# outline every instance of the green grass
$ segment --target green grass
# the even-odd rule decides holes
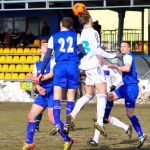
[[[96,104],[90,104],[85,107],[80,113],[77,117],[76,122],[77,130],[70,133],[71,137],[75,140],[72,150],[135,150],[137,145],[137,136],[134,130],[133,135],[131,141],[127,136],[122,129],[120,129],[111,125],[106,125],[106,129],[108,136],[107,138],[101,138],[100,143],[98,148],[88,147],[86,143],[89,138],[93,136],[94,132],[92,118],[95,117],[96,108]],[[0,150],[21,150],[22,144],[25,140],[27,124],[27,114],[31,106],[31,103],[0,103]],[[40,132],[36,133],[34,143],[35,141],[36,146],[35,150],[63,150],[63,141],[59,135],[52,137],[48,134],[52,128],[52,126],[49,122],[47,118],[47,111],[45,111],[41,124],[40,128]],[[135,113],[136,113],[139,118],[144,131],[149,137],[150,133],[150,105],[138,105]],[[125,109],[123,105],[118,105],[113,108],[112,115],[120,119],[125,123],[130,124],[130,122],[126,116]],[[148,137],[142,149],[145,150],[150,150],[150,138]],[[62,108],[63,106],[62,116],[62,120],[64,120],[64,109],[65,105],[63,103]]]

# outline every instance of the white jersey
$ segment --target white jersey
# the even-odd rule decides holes
[[[117,70],[109,68],[108,67],[107,65],[103,64],[102,67],[103,72],[104,70],[104,75],[106,80],[107,86],[107,92],[111,91],[110,90],[111,85],[115,85],[117,87],[121,85],[122,83],[122,79],[121,75],[117,72]]]
[[[100,48],[100,40],[98,32],[92,28],[86,28],[82,30],[81,35],[81,40],[84,48],[86,52],[86,55],[81,59],[79,67],[82,70],[89,70],[95,68],[99,66],[99,57],[101,57],[101,56],[105,58],[112,58],[116,57],[116,54],[110,54],[106,52]]]

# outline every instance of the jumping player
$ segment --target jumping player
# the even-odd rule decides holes
[[[114,54],[110,54],[106,52],[100,48],[100,40],[99,35],[97,31],[93,29],[92,24],[92,19],[88,11],[85,10],[84,12],[80,13],[78,17],[80,22],[83,26],[83,29],[81,33],[81,40],[86,52],[86,54],[81,60],[79,67],[80,69],[85,71],[86,77],[85,84],[85,95],[82,96],[77,102],[74,109],[73,109],[72,113],[67,116],[69,122],[71,126],[74,122],[74,120],[79,112],[83,106],[91,100],[94,94],[94,89],[95,87],[98,92],[97,97],[97,122],[95,122],[95,128],[96,128],[100,131],[102,135],[106,136],[106,134],[103,127],[103,122],[104,112],[106,105],[106,83],[105,79],[103,75],[103,72],[99,63],[99,57],[102,56],[108,58],[114,58],[117,56]]]
[[[43,71],[50,58],[50,56],[52,49],[54,49],[56,64],[53,71],[54,71],[54,103],[53,110],[55,126],[54,127],[50,134],[54,135],[61,130],[60,118],[61,110],[61,105],[60,101],[62,98],[62,88],[68,89],[67,90],[67,98],[66,113],[69,114],[72,110],[74,106],[74,102],[75,98],[76,90],[79,86],[79,70],[78,65],[79,61],[78,50],[84,50],[82,45],[80,42],[80,38],[78,34],[72,31],[73,27],[73,21],[70,17],[66,17],[62,19],[60,23],[60,27],[61,31],[51,36],[48,42],[48,50],[45,56],[39,79],[42,77]],[[69,139],[64,148],[69,149],[73,143],[73,139]],[[69,133],[64,129],[68,128],[68,126],[63,129],[65,134]]]

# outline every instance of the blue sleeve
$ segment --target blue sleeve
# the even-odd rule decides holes
[[[46,69],[48,63],[49,63],[52,51],[52,49],[48,48],[48,49],[44,57],[41,70],[41,74],[44,74],[44,70]]]
[[[78,51],[79,49],[79,54],[78,54],[80,59],[82,59],[86,54],[86,52],[82,44],[78,44],[80,45],[77,45]]]

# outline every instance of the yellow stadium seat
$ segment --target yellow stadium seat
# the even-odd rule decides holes
[[[19,62],[19,56],[14,56],[12,61],[15,62]]]
[[[21,71],[22,69],[22,65],[21,64],[17,64],[16,67],[16,71]]]
[[[8,48],[4,48],[3,53],[5,54],[9,54],[10,53],[10,49]]]
[[[12,79],[18,79],[18,73],[13,73],[12,75]]]
[[[32,82],[28,81],[26,82],[22,82],[21,87],[22,89],[27,90],[32,90],[33,87]]]
[[[37,52],[35,53],[40,54],[41,53],[40,50],[40,48],[37,48]]]
[[[35,62],[39,60],[40,60],[40,56],[34,56],[33,58],[33,62]]]
[[[6,56],[0,56],[0,62],[5,62],[6,58]]]
[[[24,48],[24,53],[29,54],[30,52],[30,48]]]
[[[41,45],[43,43],[47,43],[47,40],[46,39],[42,39],[41,41]]]
[[[17,78],[21,79],[24,79],[25,77],[25,73],[19,73],[19,77]]]
[[[2,70],[2,65],[0,63],[0,70]]]
[[[0,54],[4,53],[3,52],[3,48],[0,48]]]
[[[32,63],[30,66],[30,71],[33,71],[34,67],[34,65]]]
[[[36,54],[37,52],[36,48],[32,48],[30,49],[31,51],[30,50],[31,54]]]
[[[12,56],[6,56],[6,62],[12,62]]]
[[[7,71],[9,67],[8,64],[4,64],[2,68],[3,71]]]
[[[26,62],[26,56],[20,56],[20,62]]]
[[[10,51],[10,53],[15,54],[16,52],[16,48],[11,48]]]
[[[27,56],[27,62],[33,62],[33,56]]]
[[[39,39],[35,39],[34,42],[34,44],[32,45],[36,46],[40,46],[40,40]]]
[[[4,73],[0,73],[0,79],[4,79]]]
[[[22,70],[27,71],[31,70],[29,69],[29,65],[27,64],[23,65],[23,66]]]
[[[18,54],[22,54],[23,52],[23,48],[17,48],[17,52]]]
[[[16,70],[15,69],[15,65],[14,64],[10,64],[9,66],[9,70],[12,71]]]
[[[5,73],[4,79],[11,79],[11,75],[12,77],[11,73]]]

